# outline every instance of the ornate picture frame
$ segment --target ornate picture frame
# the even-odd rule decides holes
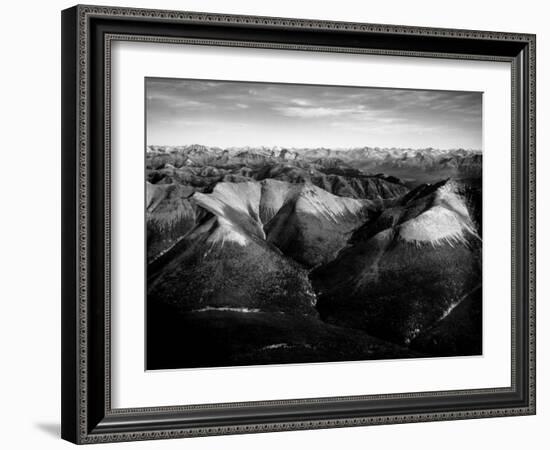
[[[463,419],[535,414],[535,35],[524,34],[248,16],[242,16],[78,5],[62,12],[62,437],[77,444],[339,427]],[[120,408],[112,408],[111,301],[111,193],[111,45],[118,41],[252,48],[413,57],[506,62],[511,65],[512,206],[510,216],[512,230],[511,341],[511,385],[506,387],[350,396],[336,395],[329,397],[244,402]]]

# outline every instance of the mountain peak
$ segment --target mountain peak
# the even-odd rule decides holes
[[[476,232],[464,198],[457,193],[458,188],[456,183],[451,180],[446,180],[435,185],[436,189],[431,194],[432,198],[430,207],[415,217],[402,223],[399,227],[399,237],[405,241],[416,245],[427,244],[434,246],[445,244],[453,245],[458,244],[466,244],[468,235],[480,239]]]

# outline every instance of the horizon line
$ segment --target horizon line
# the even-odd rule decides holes
[[[196,142],[192,143],[186,144],[146,144],[145,147],[182,147],[199,146],[211,148],[217,148],[222,150],[251,148],[258,148],[273,149],[275,148],[293,150],[303,150],[326,149],[336,151],[342,151],[369,148],[383,150],[414,150],[418,151],[425,150],[436,150],[445,151],[462,150],[472,152],[483,152],[483,148],[450,147],[445,148],[435,147],[403,147],[373,146],[365,145],[361,146],[337,147],[314,146],[310,147],[275,145],[240,145],[226,146],[224,147],[216,145],[201,144]]]

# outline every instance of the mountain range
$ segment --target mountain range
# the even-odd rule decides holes
[[[410,183],[433,181],[445,177],[476,177],[480,175],[482,156],[481,151],[468,149],[435,149],[431,148],[421,149],[365,147],[339,149],[317,148],[304,148],[234,147],[228,148],[210,147],[198,145],[176,147],[148,146],[148,165],[151,169],[160,168],[167,163],[177,168],[188,166],[211,166],[215,167],[237,165],[269,165],[273,163],[290,163],[295,166],[305,165],[308,169],[324,171],[331,168],[346,169],[350,171],[351,175],[388,173],[397,177],[401,176]]]
[[[146,158],[148,353],[148,368],[195,367],[479,354],[481,350],[481,152],[463,150],[347,149],[214,148],[194,145],[171,148],[149,146]],[[167,342],[177,339],[182,348],[174,354]],[[396,170],[405,173],[406,179],[395,175]],[[424,182],[435,176],[438,182]]]

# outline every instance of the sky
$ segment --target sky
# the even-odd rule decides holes
[[[433,148],[445,149],[460,148],[481,150],[482,146],[482,92],[412,90],[357,87],[179,79],[146,78],[146,107],[147,145],[177,145],[200,144],[219,147],[254,146],[309,148],[319,147],[338,148],[362,147]]]

